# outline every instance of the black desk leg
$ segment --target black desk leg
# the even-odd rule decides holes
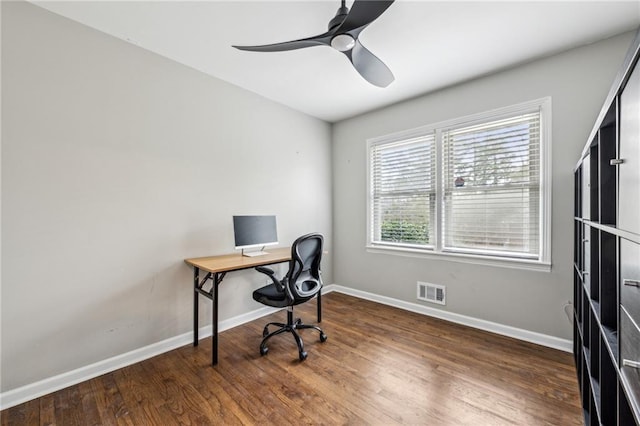
[[[217,365],[218,361],[218,287],[225,274],[215,273],[213,277],[213,286],[212,291],[213,295],[212,306],[212,366]]]
[[[194,308],[193,327],[194,337],[193,346],[198,346],[199,341],[198,336],[198,320],[199,312],[198,314],[199,300],[199,293],[198,289],[199,279],[199,268],[194,266]]]
[[[318,293],[317,298],[317,321],[319,324],[322,320],[322,316],[321,297],[321,289]]]

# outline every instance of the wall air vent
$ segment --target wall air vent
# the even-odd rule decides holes
[[[417,299],[439,304],[444,305],[446,304],[445,290],[445,286],[441,285],[434,284],[422,282],[417,282]]]

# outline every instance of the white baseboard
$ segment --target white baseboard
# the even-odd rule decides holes
[[[192,331],[122,354],[61,374],[5,392],[0,393],[0,411],[8,408],[102,375],[133,364],[194,342]],[[279,310],[274,308],[265,307],[225,320],[219,322],[219,331],[221,332],[270,314]],[[211,325],[199,328],[199,340],[211,336],[212,332]]]
[[[525,341],[560,350],[567,352],[572,352],[573,348],[573,344],[571,340],[564,339],[497,323],[442,310],[442,309],[433,308],[419,304],[404,301],[342,286],[333,283],[332,290],[356,297],[399,308],[405,310],[434,317],[456,323]]]
[[[99,376],[183,346],[192,343],[193,333],[189,332],[122,354],[58,375],[8,391],[0,393],[0,411],[67,387]],[[342,286],[335,284],[324,286],[323,293],[337,292],[437,318],[515,338],[568,352],[572,352],[572,342],[567,340],[450,312]],[[219,322],[219,332],[227,330],[270,314],[279,310],[274,308],[265,307]],[[210,337],[212,332],[211,325],[199,328],[199,339]]]

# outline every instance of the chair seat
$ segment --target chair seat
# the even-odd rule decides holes
[[[285,292],[279,291],[275,284],[271,284],[264,287],[258,289],[253,292],[253,299],[258,302],[268,306],[277,307],[285,307],[290,305]]]

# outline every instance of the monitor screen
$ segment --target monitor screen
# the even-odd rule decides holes
[[[275,215],[264,215],[262,216],[233,216],[234,233],[235,241],[235,248],[239,249],[265,246],[278,244],[276,221]]]

